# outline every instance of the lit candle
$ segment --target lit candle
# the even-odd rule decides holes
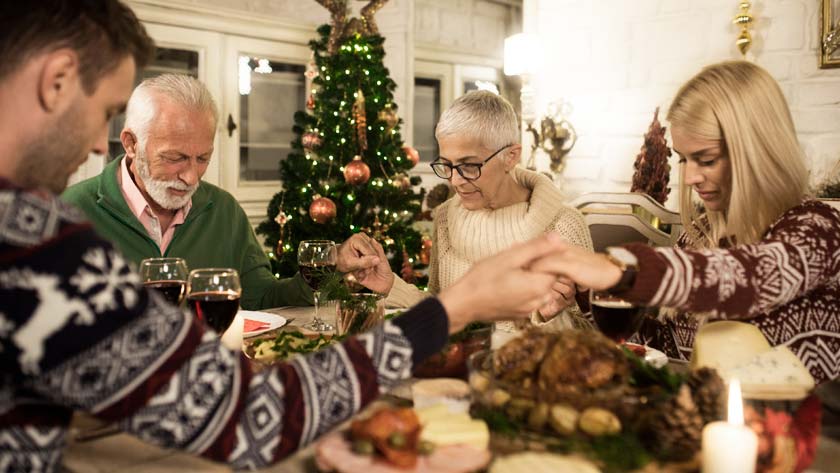
[[[743,404],[741,393],[740,382],[736,379],[732,379],[729,384],[728,405],[728,421],[719,421],[710,423],[703,429],[702,442],[702,473],[754,473],[756,465],[758,444],[757,435],[748,427],[744,425]]]
[[[230,349],[238,352],[242,349],[244,326],[244,319],[242,313],[238,312],[230,326],[221,337],[221,341],[223,345]]]

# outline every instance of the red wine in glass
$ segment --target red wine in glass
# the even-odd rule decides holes
[[[163,296],[168,301],[174,305],[180,305],[184,298],[186,290],[186,281],[164,280],[162,281],[148,281],[143,284],[148,288],[153,289]]]
[[[322,263],[304,263],[299,266],[301,275],[305,281],[313,291],[318,291],[330,276],[336,272],[336,264]]]
[[[237,294],[222,292],[192,292],[187,299],[190,307],[198,318],[219,334],[224,333],[232,322],[239,308],[239,302],[240,296]]]
[[[641,307],[616,297],[604,294],[593,294],[591,300],[591,309],[593,318],[600,331],[620,345],[638,330],[642,322],[644,313]]]

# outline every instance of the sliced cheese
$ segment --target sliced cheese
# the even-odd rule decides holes
[[[599,469],[592,463],[582,458],[543,452],[526,452],[500,457],[492,465],[488,473],[555,473],[559,472],[568,473],[600,473]]]
[[[692,368],[709,367],[723,371],[747,362],[759,354],[770,350],[771,347],[764,336],[756,326],[747,323],[730,321],[721,321],[704,324],[696,334],[691,363]]]
[[[489,443],[489,430],[484,422],[480,420],[470,420],[466,421],[460,420],[455,422],[441,421],[433,422],[423,427],[420,436],[421,440],[429,441],[438,446],[453,445],[468,445],[476,448],[480,450],[486,450]]]
[[[737,378],[741,381],[743,396],[748,399],[762,399],[766,400],[781,399],[798,399],[806,397],[815,385],[815,380],[799,358],[788,348],[784,346],[778,346],[766,352],[758,354],[750,360],[735,367],[725,370],[722,374],[725,379]]]
[[[450,411],[455,412],[467,412],[469,408],[470,389],[468,384],[460,379],[441,378],[416,381],[411,387],[414,406],[420,408],[441,404],[447,405]]]

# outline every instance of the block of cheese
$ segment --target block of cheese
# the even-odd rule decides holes
[[[456,445],[468,445],[476,448],[480,450],[487,450],[489,442],[489,430],[485,422],[480,420],[466,419],[456,419],[441,421],[435,421],[425,425],[421,431],[420,439],[431,442],[437,446]]]
[[[741,381],[743,396],[748,399],[777,400],[792,400],[805,398],[815,385],[814,379],[802,362],[790,349],[784,346],[777,346],[770,350],[759,354],[750,360],[725,371],[723,375],[725,379],[737,378]]]
[[[705,324],[697,333],[691,364],[693,368],[708,367],[715,368],[724,380],[736,378],[741,382],[743,396],[747,399],[778,400],[787,399],[792,400],[804,398],[814,387],[814,379],[801,361],[791,350],[784,346],[772,347],[758,328],[751,324],[731,321],[722,321]]]
[[[559,472],[568,473],[599,473],[600,471],[594,464],[582,458],[543,452],[524,452],[498,458],[491,466],[489,473],[555,473]]]
[[[470,392],[469,385],[465,382],[459,379],[447,378],[437,378],[433,379],[421,380],[414,383],[411,388],[413,401],[416,408],[420,408],[442,404],[447,405],[450,411],[464,413],[468,411],[470,400]]]
[[[764,336],[756,326],[747,323],[730,321],[710,322],[702,326],[696,335],[691,362],[692,368],[709,367],[724,371],[730,368],[747,362],[759,354],[770,350],[771,347]]]

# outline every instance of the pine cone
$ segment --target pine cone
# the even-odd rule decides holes
[[[678,393],[667,402],[656,406],[649,414],[648,420],[643,427],[643,437],[651,450],[656,453],[657,457],[664,460],[683,461],[691,459],[700,450],[703,422],[699,412],[692,398],[690,389],[687,384],[683,384]]]
[[[692,372],[687,382],[691,390],[692,397],[702,417],[704,424],[724,418],[725,390],[725,385],[722,379],[714,369],[705,367]]]

